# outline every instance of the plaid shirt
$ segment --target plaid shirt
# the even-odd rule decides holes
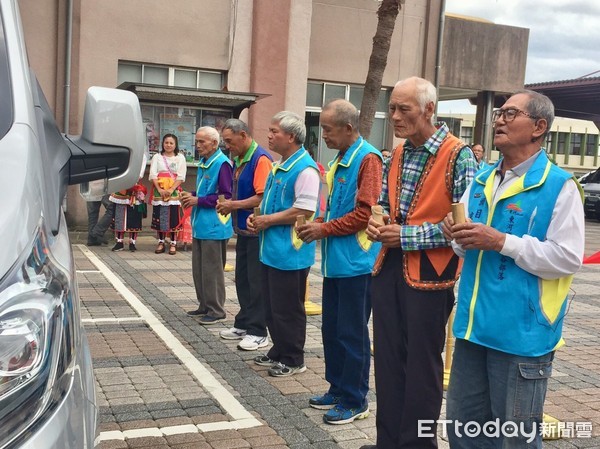
[[[416,148],[407,140],[404,145],[404,152],[402,176],[402,189],[400,195],[400,217],[406,217],[415,191],[423,170],[430,155],[435,155],[449,130],[445,123],[436,123],[437,131],[422,145]],[[441,223],[433,223],[425,222],[420,225],[401,225],[401,246],[404,251],[423,250],[449,246],[450,242],[445,239],[441,227]],[[460,152],[455,162],[454,181],[452,196],[452,202],[458,202],[471,182],[476,171],[476,161],[470,148],[466,146]],[[389,201],[388,177],[392,158],[384,160],[382,190],[379,202],[388,213],[390,208]]]

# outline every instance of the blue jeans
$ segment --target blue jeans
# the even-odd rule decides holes
[[[551,376],[554,352],[538,357],[524,357],[498,351],[457,338],[453,359],[447,402],[447,419],[452,421],[447,428],[451,449],[477,449],[496,448],[501,449],[542,448],[540,429],[548,380]],[[514,427],[507,424],[507,432],[499,432],[498,437],[490,437],[481,432],[477,436],[469,437],[465,435],[464,423],[474,422],[481,426],[485,423],[494,423],[498,427],[510,421],[524,430],[513,431]],[[462,427],[456,432],[456,422],[462,423]],[[490,427],[487,433],[492,435],[494,428]],[[505,438],[504,434],[517,435]],[[472,424],[471,428],[476,428],[477,424]]]
[[[370,341],[367,325],[370,315],[371,306],[370,293],[371,273],[347,278],[323,278],[323,299],[322,332],[325,360],[325,378],[330,384],[329,393],[335,396],[339,396],[341,405],[348,408],[360,408],[366,404],[366,397],[369,388],[370,350]]]

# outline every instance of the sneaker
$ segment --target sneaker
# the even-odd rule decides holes
[[[117,251],[122,251],[124,248],[123,242],[118,242],[113,246],[112,251],[116,252]]]
[[[336,406],[340,402],[340,397],[333,395],[329,393],[325,393],[324,395],[320,396],[316,396],[309,399],[309,405],[313,408],[321,410],[328,410]]]
[[[289,366],[279,362],[270,368],[269,368],[268,372],[270,376],[277,377],[287,377],[299,373],[306,371],[306,366],[303,364],[299,366]]]
[[[88,248],[90,246],[101,246],[102,243],[97,237],[93,236],[88,236],[87,244]]]
[[[136,245],[133,243],[129,243],[129,251],[134,252],[137,250]]]
[[[224,267],[224,272],[231,272],[235,270],[234,266],[228,263],[226,263]]]
[[[190,316],[200,316],[205,315],[209,312],[205,309],[202,309],[198,308],[198,309],[190,311],[187,311],[186,314]]]
[[[221,331],[220,333],[220,337],[227,340],[240,340],[244,338],[246,334],[246,331],[235,327],[229,328],[231,329]]]
[[[277,364],[278,362],[269,358],[268,356],[264,355],[259,355],[261,356],[257,356],[253,359],[255,364],[261,366],[265,366],[272,367],[272,366]]]
[[[249,351],[253,351],[266,346],[269,344],[269,338],[266,336],[263,337],[246,334],[242,340],[238,345],[238,349]]]
[[[337,404],[324,415],[323,419],[325,423],[330,424],[336,425],[350,423],[358,419],[366,419],[369,415],[369,409],[367,404],[360,408],[346,408],[340,404]]]
[[[211,325],[216,324],[225,320],[225,317],[223,317],[219,318],[206,315],[199,317],[199,323],[203,325]]]

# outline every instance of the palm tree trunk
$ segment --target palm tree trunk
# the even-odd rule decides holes
[[[382,0],[381,4],[377,12],[378,18],[377,30],[373,39],[373,47],[369,62],[369,65],[360,112],[360,121],[359,128],[361,133],[364,138],[368,138],[370,134],[382,83],[383,74],[385,70],[393,32],[394,30],[396,19],[401,7],[402,0]]]

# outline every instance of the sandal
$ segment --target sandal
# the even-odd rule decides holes
[[[169,250],[169,255],[175,255],[177,250],[176,245],[177,244],[171,244]]]
[[[165,251],[165,247],[164,242],[159,242],[155,250],[156,255],[157,254],[164,253]]]

